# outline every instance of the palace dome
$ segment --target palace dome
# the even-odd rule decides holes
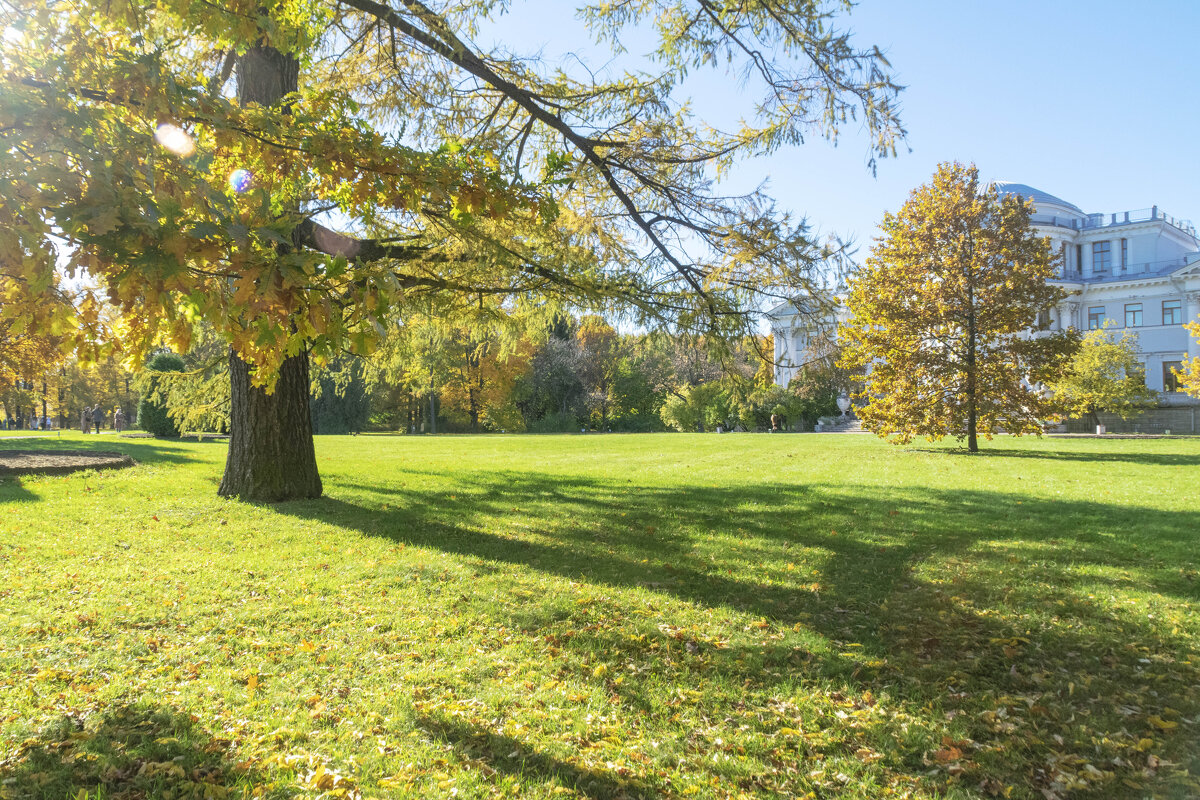
[[[1025,184],[1005,181],[996,181],[992,183],[1001,194],[1017,194],[1033,200],[1038,210],[1043,211],[1043,205],[1053,205],[1073,212],[1082,217],[1087,215],[1083,211],[1073,204],[1055,196]]]

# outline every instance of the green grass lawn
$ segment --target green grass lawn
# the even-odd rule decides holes
[[[904,797],[1200,797],[1200,440],[994,440],[979,457],[940,446],[896,448],[866,436],[682,435],[518,437],[317,437],[317,453],[328,496],[316,501],[254,506],[215,497],[226,446],[66,434],[0,446],[120,449],[142,462],[130,470],[0,482],[0,798],[365,797]]]

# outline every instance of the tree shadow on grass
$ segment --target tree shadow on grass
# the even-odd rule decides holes
[[[525,473],[485,473],[443,489],[412,492],[385,486],[345,485],[387,503],[350,502],[333,497],[274,507],[279,513],[308,518],[488,562],[529,567],[568,578],[582,577],[617,586],[652,588],[704,606],[723,605],[790,625],[816,615],[870,612],[893,593],[923,561],[967,554],[977,560],[1000,547],[1004,556],[1036,560],[1049,585],[1066,588],[1079,581],[1079,567],[1138,569],[1141,588],[1190,601],[1200,600],[1200,586],[1186,568],[1196,566],[1200,513],[1046,498],[994,492],[833,485],[663,488]],[[826,554],[817,576],[792,576],[786,570],[793,547]],[[496,520],[524,513],[539,524],[513,535],[497,531]],[[724,564],[706,542],[712,534],[727,539],[719,554],[735,562]],[[746,579],[746,562],[761,564],[764,581]]]
[[[35,800],[60,800],[79,796],[113,798],[193,798],[254,796],[275,800],[293,797],[295,792],[275,784],[257,770],[229,760],[229,742],[215,738],[194,723],[190,717],[167,707],[145,704],[111,707],[87,716],[64,716],[22,744],[0,764],[0,784],[7,797]]]
[[[1199,598],[1200,514],[1009,492],[821,484],[804,486],[666,487],[544,473],[476,472],[441,488],[408,492],[395,484],[336,484],[340,497],[274,506],[277,513],[315,520],[493,565],[511,566],[622,589],[647,589],[702,608],[750,613],[772,631],[811,630],[828,643],[817,652],[781,645],[730,646],[685,640],[669,629],[631,618],[613,600],[617,631],[571,608],[564,618],[546,604],[506,612],[494,621],[587,655],[574,663],[606,663],[612,672],[635,666],[634,676],[609,691],[643,713],[652,715],[665,678],[687,687],[709,681],[770,695],[795,675],[862,694],[890,695],[892,705],[935,729],[949,715],[980,744],[976,762],[983,775],[1055,792],[1069,783],[1058,755],[1077,752],[1079,759],[1148,786],[1137,744],[1145,736],[1163,744],[1155,754],[1196,770],[1200,765],[1196,734],[1177,720],[1200,715],[1200,661],[1188,657],[1189,635],[1137,608],[1093,596],[1099,586],[1136,587],[1189,610]],[[1049,766],[1031,776],[1027,763],[1003,755],[1016,738]],[[908,747],[906,769],[913,776],[929,772],[918,745]],[[1142,788],[1105,783],[1110,797],[1141,796]],[[809,568],[798,574],[788,570],[792,560]]]
[[[39,499],[39,495],[33,492],[23,485],[21,477],[8,477],[0,478],[0,505],[7,502],[33,501]]]
[[[956,458],[968,458],[974,460],[993,458],[1009,458],[1092,463],[1124,463],[1151,466],[1200,466],[1200,454],[1193,455],[1173,453],[1115,452],[1087,450],[1048,450],[982,447],[978,453],[972,453],[962,448],[911,448],[910,452],[934,454]]]
[[[890,596],[896,584],[929,557],[943,558],[999,543],[1047,563],[1066,566],[1054,580],[1072,580],[1067,573],[1080,566],[1152,568],[1144,589],[1200,600],[1200,587],[1164,565],[1200,564],[1200,511],[1175,511],[999,492],[842,485],[705,487],[646,486],[539,473],[492,472],[459,479],[449,488],[408,491],[394,486],[340,483],[333,489],[352,489],[354,502],[334,496],[270,507],[278,513],[325,522],[407,543],[503,564],[522,565],[570,578],[584,577],[621,586],[648,586],[706,606],[724,604],[786,623],[798,622],[795,612],[868,608]],[[790,576],[783,570],[792,548],[818,549],[828,554],[817,577]],[[498,531],[496,521],[523,515],[539,523],[513,534]],[[736,557],[735,570],[709,557],[706,539],[723,536],[722,555]],[[745,562],[759,562],[772,580],[758,582],[730,575],[744,573]],[[816,581],[817,590],[793,588]]]
[[[555,785],[574,790],[580,796],[594,800],[631,800],[655,795],[636,779],[625,779],[611,773],[601,772],[576,766],[567,761],[533,750],[518,739],[475,727],[461,720],[443,716],[417,715],[415,725],[432,736],[450,745],[466,763],[486,772],[509,774],[526,780]]]

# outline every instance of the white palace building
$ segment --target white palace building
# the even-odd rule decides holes
[[[1162,405],[1189,405],[1197,402],[1180,392],[1173,371],[1186,358],[1200,354],[1200,346],[1182,325],[1200,316],[1200,239],[1191,223],[1175,219],[1156,207],[1113,213],[1087,213],[1071,203],[1022,183],[996,182],[998,191],[1032,199],[1035,208],[1032,221],[1036,229],[1050,239],[1052,248],[1062,255],[1058,283],[1072,293],[1038,323],[1044,329],[1057,330],[1069,327],[1085,330],[1107,326],[1119,333],[1126,328],[1137,334],[1148,387],[1161,393]],[[776,383],[786,386],[805,359],[808,341],[816,327],[832,325],[831,318],[823,321],[799,314],[793,305],[784,303],[768,313],[775,341]]]

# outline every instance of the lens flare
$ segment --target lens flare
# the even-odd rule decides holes
[[[230,174],[229,179],[229,185],[232,190],[237,193],[243,193],[249,189],[252,182],[253,175],[247,170],[243,169],[237,169]]]
[[[171,123],[163,123],[158,125],[155,134],[155,138],[159,145],[165,149],[181,157],[190,156],[195,150],[195,145],[191,136],[181,128]]]

